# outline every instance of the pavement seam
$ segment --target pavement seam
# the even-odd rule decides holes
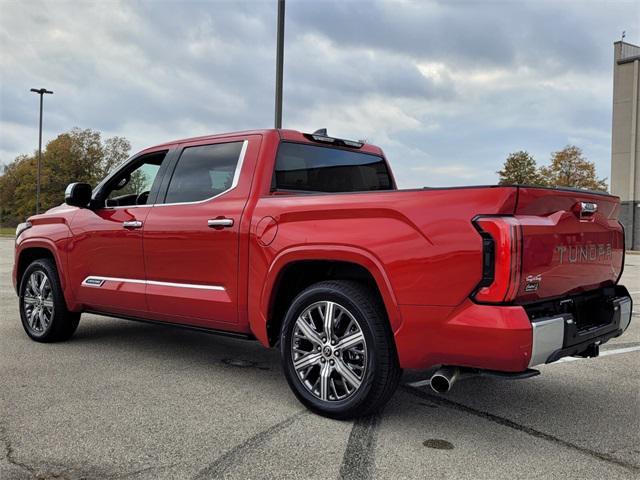
[[[354,421],[353,425],[343,457],[338,479],[341,480],[364,480],[373,478],[374,456],[374,450],[377,437],[377,428],[381,419],[381,414],[377,414],[366,417],[359,418]]]
[[[34,476],[36,472],[36,469],[15,459],[14,456],[14,450],[8,435],[8,432],[5,425],[0,424],[0,439],[4,446],[5,454],[5,458],[8,463],[28,472]]]
[[[206,467],[197,472],[193,479],[196,480],[202,480],[212,478],[221,478],[229,468],[236,464],[236,461],[246,456],[249,452],[257,447],[261,446],[267,441],[281,431],[288,427],[303,415],[308,413],[307,410],[302,410],[276,424],[261,431],[234,447],[226,453],[219,457]]]
[[[150,472],[155,472],[172,468],[182,464],[179,462],[168,465],[158,466],[153,466],[141,468],[137,470],[122,473],[107,477],[111,479],[121,479],[133,477],[139,475]]]
[[[631,471],[636,472],[640,472],[640,467],[626,462],[616,458],[608,454],[595,451],[566,441],[552,435],[518,423],[503,417],[470,407],[452,400],[432,395],[428,393],[413,387],[403,385],[402,389],[408,393],[434,403],[470,414],[509,428],[519,431],[528,435],[555,443],[602,461],[617,465]]]

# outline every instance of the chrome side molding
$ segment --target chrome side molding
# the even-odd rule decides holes
[[[92,276],[87,276],[81,284],[83,286],[97,288],[102,287],[107,282],[115,282],[163,286],[178,288],[201,289],[205,290],[226,291],[225,287],[217,285],[212,285],[190,284],[158,281],[138,279],[131,279],[114,277]]]

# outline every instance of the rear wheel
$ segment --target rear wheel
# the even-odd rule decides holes
[[[362,284],[350,281],[326,281],[312,285],[297,296],[289,308],[282,327],[280,347],[285,375],[289,384],[299,400],[314,412],[336,419],[346,419],[373,413],[381,408],[389,399],[397,387],[401,371],[398,365],[395,347],[384,309],[374,293]]]
[[[46,259],[39,259],[32,262],[25,271],[20,282],[19,295],[19,305],[22,324],[29,337],[38,342],[53,342],[67,340],[73,335],[79,323],[80,313],[71,312],[67,310],[56,267],[53,261]]]

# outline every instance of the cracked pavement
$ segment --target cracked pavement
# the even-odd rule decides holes
[[[334,478],[353,479],[382,478],[467,478],[516,479],[520,478],[633,479],[640,477],[640,351],[544,366],[541,375],[521,382],[477,377],[459,382],[449,395],[433,395],[427,387],[413,388],[405,383],[424,378],[424,372],[407,372],[405,381],[384,411],[376,417],[350,422],[331,421],[306,412],[292,395],[281,373],[277,352],[250,342],[170,328],[84,314],[75,337],[67,343],[44,345],[30,341],[21,328],[10,273],[13,257],[13,239],[0,239],[0,480],[41,478],[80,479]],[[623,281],[640,303],[640,255],[628,255]],[[626,335],[605,345],[602,351],[640,345],[640,316],[636,314]]]

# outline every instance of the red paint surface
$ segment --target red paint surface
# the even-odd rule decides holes
[[[335,260],[355,263],[369,270],[378,286],[386,308],[402,366],[415,368],[449,364],[508,371],[525,370],[531,350],[531,325],[524,310],[518,303],[569,294],[615,283],[622,267],[623,239],[617,218],[619,206],[616,197],[542,189],[507,187],[480,187],[341,194],[293,195],[269,192],[275,156],[280,139],[309,143],[299,132],[267,130],[176,141],[161,148],[247,139],[249,143],[238,187],[217,198],[194,204],[91,210],[62,206],[30,219],[35,226],[22,234],[16,245],[16,260],[28,247],[48,248],[56,259],[69,308],[76,310],[86,309],[254,334],[265,346],[273,291],[284,268],[294,262],[310,260]],[[515,285],[515,305],[480,305],[469,299],[482,277],[482,239],[472,222],[477,215],[514,215],[514,222],[523,228],[521,285]],[[592,263],[560,263],[557,246],[591,245],[611,245],[611,259]],[[103,288],[82,287],[81,282],[90,275],[225,287],[224,291],[188,289],[165,286],[110,282]],[[578,200],[598,202],[599,210],[592,220],[581,222],[572,209]],[[221,216],[234,219],[233,227],[219,230],[207,227],[207,220]],[[526,276],[543,275],[538,291],[525,293]],[[123,230],[121,222],[134,219],[145,222],[141,230]],[[366,144],[362,151],[383,154],[377,147]]]

